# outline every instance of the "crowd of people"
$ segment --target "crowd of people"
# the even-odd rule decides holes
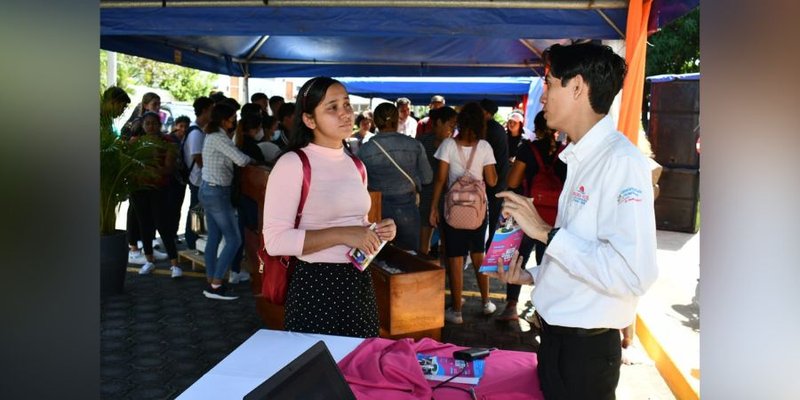
[[[351,265],[346,253],[353,247],[374,255],[384,240],[415,254],[440,255],[448,273],[451,298],[444,318],[452,324],[462,324],[464,259],[469,258],[479,285],[483,314],[494,315],[497,307],[489,298],[489,277],[494,277],[507,284],[506,304],[498,319],[515,321],[521,284],[536,284],[531,300],[536,310],[533,321],[542,331],[538,373],[546,398],[612,398],[619,376],[620,330],[633,323],[637,300],[655,280],[655,236],[652,187],[646,158],[614,127],[608,114],[612,99],[620,91],[626,70],[625,61],[606,46],[586,43],[567,46],[555,45],[545,52],[548,71],[541,101],[544,110],[533,116],[513,109],[504,128],[493,119],[499,107],[490,99],[466,103],[457,110],[446,105],[444,96],[432,96],[428,115],[416,122],[410,111],[411,102],[405,97],[355,115],[345,85],[329,77],[312,78],[301,87],[294,103],[257,92],[244,107],[220,93],[194,100],[195,120],[179,119],[173,132],[160,134],[159,96],[148,92],[120,133],[125,140],[162,140],[173,144],[178,151],[165,153],[161,177],[131,196],[128,223],[131,262],[142,264],[140,274],[151,273],[156,259],[169,258],[173,277],[180,277],[175,244],[185,186],[190,186],[190,208],[202,204],[208,220],[208,238],[204,253],[208,285],[203,294],[210,299],[235,300],[225,284],[249,279],[248,271],[240,270],[243,228],[261,229],[268,254],[295,257],[286,300],[285,328],[292,331],[363,337],[378,336],[378,313],[371,277]],[[501,216],[514,218],[527,236],[505,270],[501,259],[497,273],[486,274],[477,272]],[[257,205],[236,190],[237,169],[252,163],[272,167],[266,188],[263,227],[257,227]],[[552,171],[563,186],[557,204],[550,212],[530,200],[537,176]],[[372,226],[367,220],[371,191],[381,192],[383,220]],[[462,204],[455,199],[472,184],[481,198]],[[168,254],[160,255],[152,246],[156,229]],[[194,249],[197,237],[187,225],[186,247]],[[180,162],[189,173],[186,183],[175,172]],[[455,210],[457,205],[479,211],[472,217]],[[534,133],[523,129],[525,118],[534,118]],[[119,88],[109,88],[109,98],[120,99]],[[534,250],[536,267],[524,269]],[[567,137],[566,144],[556,140],[559,131]],[[309,192],[300,195],[306,177]]]

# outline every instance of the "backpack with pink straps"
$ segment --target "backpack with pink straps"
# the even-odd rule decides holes
[[[478,178],[474,177],[470,171],[470,167],[478,150],[477,144],[473,149],[468,160],[465,160],[460,143],[457,150],[461,161],[465,166],[465,173],[452,184],[447,193],[445,199],[444,211],[447,224],[454,228],[459,229],[473,230],[479,228],[482,224],[486,215],[487,207],[485,184],[483,180]]]

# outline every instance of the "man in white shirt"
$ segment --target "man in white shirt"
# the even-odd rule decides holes
[[[608,111],[615,96],[621,88],[626,70],[625,61],[606,46],[590,43],[566,46],[554,45],[544,53],[548,72],[541,101],[548,126],[566,133],[572,142],[559,156],[567,165],[567,177],[561,194],[555,227],[550,226],[540,218],[531,199],[508,192],[498,194],[505,199],[503,214],[513,216],[527,235],[547,244],[541,265],[525,270],[517,253],[512,258],[508,273],[501,266],[494,275],[506,283],[536,284],[532,294],[537,321],[541,323],[541,342],[538,354],[538,374],[546,399],[614,399],[619,376],[621,350],[619,330],[634,322],[637,302],[657,278],[655,224],[651,173],[647,160],[629,140],[616,130]]]
[[[410,99],[403,97],[397,99],[396,104],[399,113],[398,132],[414,138],[416,136],[417,122],[414,118],[410,116]]]
[[[202,181],[202,168],[203,164],[202,155],[202,150],[206,134],[201,129],[209,122],[214,103],[215,102],[208,97],[203,96],[196,99],[193,104],[196,116],[195,120],[189,127],[184,150],[184,161],[186,165],[190,170],[189,178],[190,200],[189,211],[199,203],[198,195],[199,187]],[[191,218],[187,213],[185,231],[185,236],[187,247],[192,250],[196,249],[196,245],[197,235],[192,231],[190,226]]]

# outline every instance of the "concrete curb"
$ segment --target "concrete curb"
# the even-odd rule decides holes
[[[637,313],[636,326],[636,335],[650,358],[654,360],[657,369],[670,389],[678,400],[699,400],[699,389],[690,383],[690,379],[681,370],[675,363],[656,338],[642,318]]]

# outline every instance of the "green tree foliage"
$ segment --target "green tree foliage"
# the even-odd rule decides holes
[[[664,27],[658,32],[650,36],[648,40],[650,45],[647,50],[646,71],[646,76],[665,74],[677,74],[699,72],[700,51],[699,46],[699,7]]]
[[[214,88],[218,75],[202,71],[118,53],[117,58],[117,85],[130,92],[129,87],[136,84],[168,90],[178,101],[191,101],[198,97],[206,95]],[[107,56],[105,51],[100,51],[100,75],[101,87],[107,87],[106,77],[107,65]]]

